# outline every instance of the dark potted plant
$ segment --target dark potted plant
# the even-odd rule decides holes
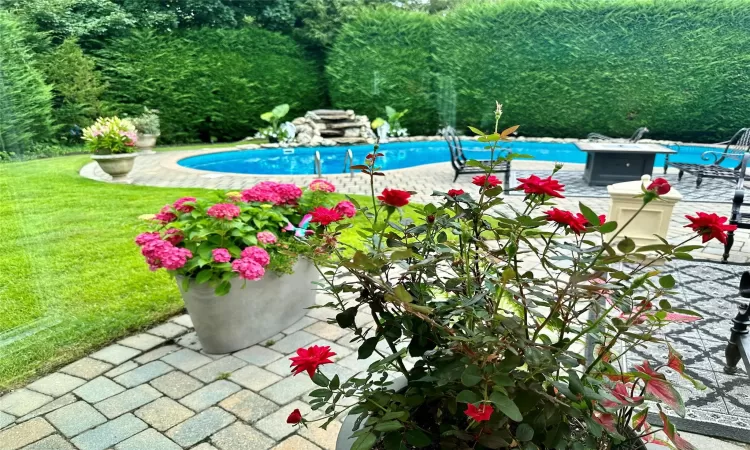
[[[136,145],[140,150],[142,154],[153,154],[157,139],[160,135],[160,126],[159,111],[157,110],[144,107],[144,112],[139,116],[135,117],[131,120],[135,127],[138,134]]]
[[[104,172],[112,176],[112,182],[127,182],[127,176],[133,167],[136,156],[135,147],[137,140],[137,135],[134,125],[130,121],[116,117],[100,117],[94,124],[83,130],[83,139],[88,150],[92,152],[92,159],[96,161]]]
[[[315,304],[315,287],[312,283],[318,279],[318,272],[309,258],[313,254],[304,240],[320,232],[322,226],[354,217],[356,209],[349,201],[342,201],[334,205],[329,193],[334,191],[334,186],[323,180],[316,180],[305,190],[291,184],[264,182],[244,191],[221,194],[218,200],[208,201],[186,196],[165,207],[157,214],[144,216],[152,225],[153,231],[139,234],[136,241],[151,270],[166,269],[174,276],[203,347],[208,353],[229,353],[266,340],[294,323],[306,314],[306,308]]]
[[[294,374],[308,374],[319,388],[312,392],[310,404],[323,417],[307,419],[295,410],[287,422],[310,426],[319,421],[324,427],[342,414],[349,414],[340,433],[337,450],[470,449],[642,449],[656,438],[646,419],[649,411],[658,412],[666,436],[675,448],[691,450],[692,446],[678,435],[661,405],[684,415],[682,398],[662,372],[667,367],[703,388],[686,374],[679,354],[670,347],[668,360],[653,367],[647,362],[625,368],[621,359],[632,347],[661,340],[655,331],[671,323],[699,320],[697,313],[674,308],[665,297],[674,292],[675,279],[653,264],[655,260],[689,259],[689,252],[700,247],[686,242],[698,236],[719,238],[730,229],[720,221],[692,221],[693,235],[683,242],[638,248],[620,231],[628,225],[610,222],[581,203],[579,212],[556,209],[554,199],[563,197],[564,187],[551,176],[518,179],[526,197],[520,209],[505,204],[499,180],[491,174],[493,167],[507,158],[495,158],[495,147],[518,127],[497,131],[501,113],[498,105],[495,130],[487,134],[475,129],[492,154],[491,163],[469,162],[487,172],[474,178],[475,193],[456,189],[434,193],[435,202],[417,208],[418,220],[400,219],[400,209],[409,202],[410,192],[387,189],[362,211],[371,224],[362,233],[366,251],[330,245],[346,225],[329,226],[311,243],[334,257],[316,260],[323,274],[323,286],[335,300],[324,306],[336,309],[335,324],[352,331],[360,359],[372,361],[366,372],[348,379],[324,375],[317,367],[331,362],[335,354],[327,347],[300,348],[291,363]],[[643,206],[669,191],[669,184],[657,179],[642,190]],[[354,167],[372,178],[379,175],[377,145],[364,164]],[[366,326],[356,317],[365,313],[374,320]],[[594,348],[591,357],[585,357],[587,342]],[[644,261],[644,252],[653,252],[657,257]]]

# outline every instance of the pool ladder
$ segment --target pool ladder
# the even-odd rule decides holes
[[[354,174],[354,173],[350,166],[353,165],[353,153],[351,149],[348,149],[345,155],[343,172],[341,173],[346,173],[348,169],[351,178]],[[316,174],[319,178],[322,177],[322,162],[320,152],[316,150],[315,154],[314,165],[314,170]]]
[[[351,149],[348,149],[345,154],[344,167],[342,173],[346,173],[348,169],[350,176],[351,177],[353,178],[354,173],[351,167],[353,164],[353,153]]]

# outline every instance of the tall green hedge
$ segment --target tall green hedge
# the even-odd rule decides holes
[[[45,139],[51,136],[52,128],[50,88],[45,82],[42,74],[33,64],[31,51],[25,43],[26,33],[16,20],[7,13],[0,11],[0,160],[12,153],[21,154],[27,151],[32,141]]]
[[[256,28],[232,29],[203,28],[174,34],[160,34],[150,31],[138,31],[127,37],[113,41],[99,52],[99,60],[105,80],[109,85],[106,97],[119,112],[138,114],[144,106],[161,110],[162,142],[184,142],[216,140],[229,141],[245,137],[254,129],[264,125],[259,116],[277,104],[289,103],[291,107],[290,118],[321,106],[323,85],[319,71],[296,43],[286,36]]]
[[[409,108],[409,112],[402,121],[402,125],[408,128],[411,133],[434,133],[433,125],[436,121],[437,112],[434,97],[434,83],[431,71],[430,46],[434,17],[421,13],[385,8],[365,10],[353,21],[344,26],[329,54],[326,69],[330,97],[333,106],[353,110],[359,114],[366,114],[371,118],[385,116],[385,106],[392,106],[398,111]]]
[[[750,29],[746,24],[750,13],[750,0],[716,0],[701,2],[690,0],[505,0],[501,2],[471,2],[435,20],[431,33],[428,19],[414,14],[389,12],[369,13],[347,26],[331,52],[328,70],[329,89],[335,104],[359,109],[391,103],[397,108],[409,108],[411,120],[423,124],[418,130],[433,132],[439,123],[452,123],[449,111],[455,103],[455,118],[460,129],[471,123],[490,127],[495,98],[505,105],[504,124],[520,124],[524,135],[580,137],[591,131],[628,137],[637,126],[649,126],[650,137],[705,141],[725,138],[738,128],[750,126],[747,108],[750,98]],[[373,80],[379,70],[387,88],[374,95]],[[431,76],[434,82],[422,82]]]

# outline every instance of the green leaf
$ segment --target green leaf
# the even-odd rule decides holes
[[[476,128],[472,126],[468,126],[469,129],[477,135],[484,136],[485,134],[485,133],[477,128]]]
[[[673,276],[668,274],[663,276],[659,278],[659,282],[660,286],[666,289],[670,289],[674,287],[676,283],[674,278],[673,277]]]
[[[357,311],[357,306],[348,308],[344,311],[336,315],[336,321],[341,328],[346,328],[350,327],[355,324],[355,319]]]
[[[633,240],[627,237],[624,238],[624,239],[620,241],[617,245],[618,250],[622,253],[627,254],[631,252],[635,249],[635,244]]]
[[[386,121],[379,117],[378,117],[371,122],[371,127],[372,129],[376,129],[383,125],[385,122]]]
[[[462,403],[477,403],[481,401],[481,397],[476,393],[470,390],[462,390],[456,397],[456,401]]]
[[[411,303],[413,299],[403,284],[399,284],[394,288],[394,292],[397,298],[401,301],[405,303]]]
[[[329,384],[329,389],[333,391],[337,390],[339,388],[340,384],[340,379],[338,374],[336,374]]]
[[[223,281],[215,288],[215,293],[217,296],[221,296],[225,295],[229,292],[231,288],[231,284],[227,281]]]
[[[516,430],[515,434],[517,439],[522,442],[529,441],[533,438],[534,434],[534,430],[529,424],[525,423],[521,423]]]
[[[420,430],[416,429],[407,431],[404,435],[407,442],[413,446],[419,448],[425,447],[433,443],[431,438],[427,434]]]
[[[512,420],[518,422],[520,422],[524,419],[520,411],[514,402],[506,395],[496,391],[490,395],[490,400],[496,407],[497,405],[498,410],[507,416]]]
[[[379,340],[379,337],[373,337],[365,340],[360,346],[358,350],[358,359],[366,359],[370,357],[373,353]]]
[[[590,225],[595,226],[599,226],[599,218],[597,214],[591,209],[587,206],[580,202],[579,203],[579,209]]]
[[[200,271],[197,275],[195,279],[197,283],[202,284],[210,280],[213,274],[212,270],[210,269],[205,269]]]
[[[607,222],[603,225],[600,228],[600,232],[604,234],[607,234],[612,232],[616,230],[617,226],[617,222],[612,221],[614,222]]]
[[[288,104],[282,104],[273,108],[272,112],[275,117],[279,119],[284,117],[288,113],[290,108]]]
[[[474,365],[468,365],[464,371],[461,377],[462,384],[465,386],[470,387],[474,386],[479,383],[482,379],[482,375],[481,370],[478,366]]]
[[[401,422],[394,420],[389,421],[380,422],[375,425],[374,428],[376,431],[387,432],[394,431],[403,428],[403,424]]]
[[[569,387],[572,393],[578,395],[583,395],[585,391],[584,386],[580,379],[578,375],[574,370],[568,371],[569,383]]]
[[[328,378],[323,374],[320,372],[316,372],[312,379],[312,381],[317,385],[326,388],[328,387],[330,382]]]
[[[376,443],[377,439],[375,433],[369,432],[360,436],[359,436],[352,446],[350,450],[369,450],[373,448]]]

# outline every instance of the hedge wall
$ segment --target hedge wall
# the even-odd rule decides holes
[[[290,118],[319,107],[323,98],[321,76],[314,63],[305,58],[303,51],[291,38],[257,28],[229,29],[203,28],[174,34],[158,34],[151,31],[138,31],[127,37],[113,41],[98,54],[105,80],[109,83],[107,98],[119,112],[138,114],[144,106],[161,110],[162,120],[162,142],[223,141],[235,140],[248,136],[252,130],[264,124],[258,116],[278,104],[289,103],[291,107]]]
[[[0,160],[9,157],[10,153],[21,154],[28,150],[32,140],[42,140],[51,136],[52,128],[50,88],[45,82],[42,74],[33,64],[31,51],[25,43],[27,35],[24,29],[7,13],[0,11]]]
[[[447,122],[445,110],[455,100],[458,125],[477,124],[489,128],[495,99],[505,103],[504,124],[520,124],[524,135],[580,137],[591,131],[628,137],[636,127],[647,125],[652,132],[648,137],[704,141],[727,138],[738,128],[749,126],[747,108],[750,98],[750,32],[745,19],[750,16],[750,0],[715,0],[707,3],[690,0],[547,0],[506,0],[488,3],[470,2],[435,21],[431,38],[428,18],[413,14],[389,12],[366,15],[346,26],[329,59],[328,76],[333,103],[362,110],[382,107],[383,102],[410,109],[408,127],[423,132],[434,132],[439,122]],[[374,73],[378,71],[385,87],[377,95],[372,92]]]
[[[331,101],[334,107],[354,110],[359,114],[366,114],[371,119],[385,116],[385,106],[392,106],[398,111],[408,108],[410,111],[401,122],[412,134],[433,133],[437,114],[433,91],[433,77],[430,69],[431,65],[430,42],[433,29],[434,17],[421,13],[385,8],[363,11],[356,19],[343,27],[328,55],[326,71]]]

